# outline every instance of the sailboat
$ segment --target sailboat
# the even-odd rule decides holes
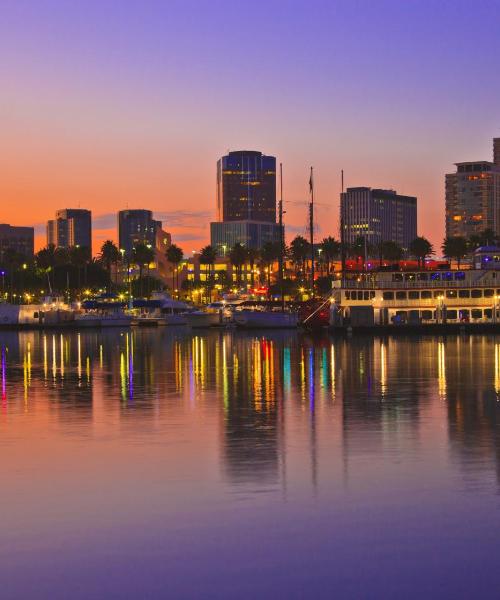
[[[281,306],[279,310],[245,309],[238,309],[234,311],[233,320],[237,327],[249,329],[272,329],[297,328],[299,319],[298,313],[285,309],[283,280],[284,252],[283,206],[283,188],[282,165],[280,162],[280,199],[278,204],[279,208],[280,253],[279,256],[279,278],[281,301]]]

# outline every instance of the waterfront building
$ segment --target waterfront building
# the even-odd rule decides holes
[[[92,249],[92,232],[91,211],[84,209],[61,209],[56,212],[55,219],[47,221],[47,245],[53,245],[58,248],[69,248],[77,246],[84,247]]]
[[[477,161],[456,163],[456,173],[445,174],[446,216],[446,235],[469,237],[489,229],[500,235],[500,138],[494,138],[493,143],[493,162],[485,161]]]
[[[347,244],[352,244],[360,237],[366,238],[367,244],[377,244],[383,241],[394,241],[407,251],[411,243],[417,236],[417,197],[401,195],[392,190],[374,189],[367,187],[352,187],[341,193],[340,208],[340,217],[343,228],[343,241]]]
[[[33,257],[34,251],[34,227],[12,226],[8,224],[0,224],[0,261],[3,257],[3,253],[8,249],[11,249],[20,254],[29,258]]]
[[[264,273],[254,264],[253,269],[249,263],[242,265],[239,272],[232,264],[228,257],[221,256],[217,257],[213,265],[203,264],[200,253],[195,253],[185,262],[185,267],[181,273],[181,281],[186,280],[192,283],[198,282],[205,285],[211,277],[215,289],[222,290],[224,286],[240,283],[246,287],[253,282],[255,287],[258,287],[264,277]]]
[[[276,221],[276,157],[267,156],[257,151],[233,151],[222,157],[217,164],[217,222],[211,222],[211,242],[221,256],[238,242],[249,248],[259,249],[268,241],[280,241],[280,229]]]

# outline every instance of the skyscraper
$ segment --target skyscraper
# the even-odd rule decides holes
[[[500,234],[500,138],[494,138],[493,143],[493,162],[485,161],[479,161],[455,163],[457,168],[455,173],[445,174],[446,214],[446,235],[468,237],[482,232],[487,229],[493,230],[496,234]]]
[[[118,211],[118,227],[119,247],[129,262],[133,259],[133,252],[134,246],[140,243],[145,244],[151,248],[154,252],[154,266],[150,272],[152,276],[159,277],[165,280],[168,274],[168,264],[166,256],[166,252],[171,243],[171,235],[162,229],[162,222],[154,219],[152,211],[143,209],[127,210]]]
[[[119,247],[124,250],[127,256],[131,256],[135,245],[141,243],[152,246],[150,248],[156,248],[157,231],[162,229],[162,222],[153,219],[153,211],[140,209],[134,210],[125,210],[119,211],[118,216]]]
[[[13,226],[6,224],[0,224],[0,261],[3,257],[4,252],[8,249],[14,250],[16,252],[29,258],[33,256],[34,252],[34,227],[25,227]]]
[[[410,244],[417,236],[417,197],[399,195],[393,190],[372,189],[368,187],[358,187],[354,188],[347,188],[346,192],[341,193],[340,216],[343,227],[343,241],[347,244],[353,244],[358,237],[366,238],[368,244],[377,244],[382,241],[393,241],[400,245],[404,250],[408,250]]]
[[[219,221],[236,221],[247,220],[267,222],[276,222],[276,159],[272,156],[266,156],[257,151],[234,151],[223,157],[217,162],[217,204]]]
[[[91,211],[84,209],[62,209],[57,211],[54,220],[49,220],[47,224],[47,244],[62,248],[68,248],[76,246],[85,247],[91,250],[92,246],[92,234]]]
[[[267,242],[272,242],[280,240],[279,227],[276,223],[276,159],[272,156],[267,156],[257,151],[234,151],[223,157],[217,162],[217,222],[211,222],[211,244],[218,249],[219,254],[225,254],[225,250],[239,243],[251,248],[259,248]]]

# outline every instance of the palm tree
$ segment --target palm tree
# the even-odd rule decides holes
[[[77,269],[78,287],[79,289],[81,286],[81,269],[84,268],[84,286],[87,280],[86,273],[87,269],[86,268],[91,258],[90,253],[90,249],[86,247],[82,246],[74,246],[69,249],[69,259],[71,264]]]
[[[368,246],[366,238],[362,236],[358,236],[350,247],[349,250],[349,254],[354,258],[359,265],[360,258],[362,262],[363,270],[365,269],[365,265],[367,257]]]
[[[331,262],[340,254],[341,244],[334,237],[328,236],[321,241],[320,246],[322,257],[326,263],[327,271],[328,276],[330,273]]]
[[[470,251],[473,251],[482,246],[494,245],[498,243],[499,239],[493,230],[489,228],[479,233],[471,235],[468,241]]]
[[[391,262],[396,262],[400,261],[403,255],[403,250],[401,246],[395,242],[391,240],[387,240],[379,243],[378,246],[381,262],[385,259]]]
[[[230,251],[229,256],[231,263],[236,270],[238,286],[241,287],[241,280],[242,268],[246,261],[247,255],[247,250],[242,244],[238,242],[233,247]]]
[[[425,259],[429,256],[434,255],[434,250],[432,245],[429,240],[421,236],[419,236],[410,243],[409,249],[411,254],[417,259],[419,268],[425,268]]]
[[[178,267],[180,263],[183,259],[183,252],[181,248],[175,244],[171,244],[168,248],[166,252],[166,256],[168,261],[173,265],[172,276],[172,290],[177,289],[178,291]],[[174,277],[176,278],[177,284],[174,284]]]
[[[12,297],[14,286],[14,277],[16,273],[25,259],[25,257],[14,249],[9,247],[4,250],[2,254],[2,262],[5,266],[9,275],[10,285],[10,293]]]
[[[51,282],[50,273],[54,269],[56,261],[55,257],[55,253],[56,249],[54,245],[50,244],[44,248],[39,251],[35,256],[35,261],[36,265],[40,270],[44,271],[47,277],[48,285],[50,291],[52,292],[53,284],[53,278]]]
[[[442,246],[442,251],[444,256],[450,260],[454,258],[457,263],[457,268],[460,269],[460,265],[461,261],[468,253],[468,243],[466,238],[461,236],[449,236],[444,239]]]
[[[255,275],[254,270],[256,259],[257,261],[260,255],[259,249],[251,248],[247,248],[246,253],[246,257],[248,261],[250,267],[251,279],[251,284],[252,290],[255,286]]]
[[[154,251],[151,246],[141,242],[136,244],[133,249],[133,260],[139,270],[140,291],[141,297],[143,294],[143,270],[144,266],[148,266],[149,270],[149,264],[153,261],[154,257]]]
[[[264,265],[267,270],[267,286],[269,290],[271,283],[271,279],[272,265],[279,259],[280,255],[280,242],[266,242],[262,248],[261,253],[261,258]]]
[[[200,254],[200,264],[207,265],[208,269],[206,276],[207,289],[209,298],[209,302],[211,299],[211,291],[213,280],[213,275],[214,267],[217,256],[217,251],[215,247],[211,245],[207,245],[201,249]]]
[[[117,265],[119,263],[121,256],[120,252],[117,246],[110,240],[106,240],[101,246],[100,259],[101,263],[106,266],[105,267],[108,273],[110,283],[111,281],[111,269],[113,265]]]
[[[290,244],[290,255],[293,262],[296,268],[296,273],[300,267],[305,272],[305,266],[306,260],[310,255],[310,245],[308,241],[302,236],[299,235],[294,238]]]
[[[70,275],[72,267],[72,263],[70,251],[68,248],[62,247],[57,247],[54,252],[54,286],[62,290],[65,286],[68,297],[69,302],[70,286]],[[64,279],[60,277],[62,272],[64,275]]]

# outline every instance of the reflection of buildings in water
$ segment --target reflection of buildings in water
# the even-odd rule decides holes
[[[496,397],[500,387],[500,346],[487,336],[470,337],[385,339],[355,336],[350,339],[308,336],[294,333],[262,335],[230,331],[192,332],[167,328],[163,330],[84,331],[80,333],[42,332],[12,332],[2,337],[6,366],[3,371],[2,394],[10,408],[14,402],[28,410],[45,410],[62,422],[78,417],[98,428],[110,418],[133,426],[138,416],[153,428],[158,418],[169,418],[174,409],[211,410],[216,406],[223,417],[223,458],[227,475],[233,481],[283,481],[286,428],[293,423],[295,436],[298,414],[309,438],[311,480],[318,481],[320,450],[332,446],[342,448],[346,463],[358,453],[380,452],[384,445],[406,447],[419,441],[422,410],[427,417],[438,414],[441,406],[448,419],[454,452],[463,460],[473,455],[497,460]]]
[[[493,469],[496,474],[497,482],[500,482],[500,405],[498,401],[498,389],[500,366],[500,346],[493,336],[470,336],[450,339],[446,343],[446,365],[448,372],[446,397],[447,401],[449,442],[452,457],[457,460],[463,476],[464,485],[476,489],[482,479]]]
[[[237,482],[278,482],[281,478],[281,484],[286,488],[286,429],[290,414],[297,410],[306,419],[309,438],[311,477],[313,486],[317,485],[318,470],[318,420],[324,417],[321,411],[330,409],[333,405],[336,392],[336,350],[328,337],[312,338],[295,334],[258,336],[238,333],[232,337],[233,355],[228,359],[230,367],[238,363],[239,376],[230,377],[227,382],[228,393],[225,416],[224,437],[224,455],[226,472],[231,480]],[[329,423],[327,435],[331,435],[333,426]]]
[[[92,390],[90,376],[90,356],[84,356],[74,336],[59,332],[20,331],[2,334],[1,347],[5,358],[3,372],[3,396],[7,411],[33,413],[40,419],[45,415],[48,419],[65,422],[77,416],[74,409],[78,409],[78,418],[90,419],[92,412]],[[78,356],[81,356],[81,370],[78,363]]]
[[[337,342],[338,361],[342,364],[342,408],[343,428],[342,445],[344,460],[344,474],[348,478],[350,466],[359,456],[380,455],[387,448],[411,446],[419,443],[420,431],[420,413],[422,409],[422,391],[417,383],[421,378],[422,370],[428,367],[428,360],[424,358],[422,363],[415,359],[416,353],[415,340],[357,336]]]
[[[438,391],[440,398],[444,398],[446,395],[446,347],[444,341],[437,341],[438,359]]]
[[[235,335],[232,340],[232,352],[222,357],[226,366],[222,388],[224,395],[224,462],[225,472],[232,482],[277,482],[279,478],[279,463],[282,410],[283,386],[283,367],[284,363],[283,346],[278,346],[272,339],[241,335]]]

